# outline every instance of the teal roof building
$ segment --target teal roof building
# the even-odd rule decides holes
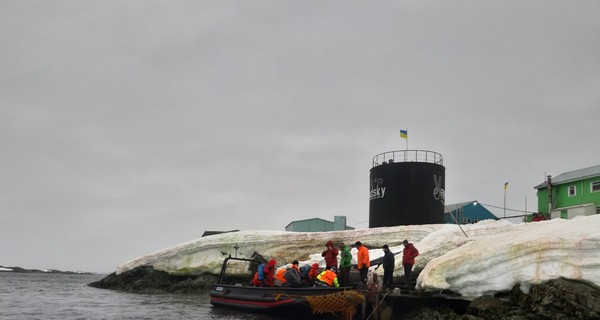
[[[469,201],[460,203],[445,205],[445,212],[444,217],[445,223],[458,224],[467,224],[476,223],[482,220],[492,219],[493,220],[498,220],[498,218],[480,203],[476,201]]]
[[[285,228],[286,231],[301,232],[320,232],[348,230],[354,230],[354,228],[346,225],[346,216],[334,216],[334,222],[329,221],[319,218],[314,218],[302,220],[298,220],[290,222]]]

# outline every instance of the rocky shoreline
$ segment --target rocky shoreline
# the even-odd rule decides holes
[[[454,310],[447,308],[437,310],[429,309],[422,309],[406,315],[403,319],[418,320],[444,319],[449,320],[475,320],[486,319],[539,320],[562,319],[566,320],[585,319],[600,319],[600,288],[582,282],[560,278],[538,285],[531,286],[528,294],[523,293],[517,285],[509,292],[499,293],[493,296],[485,296],[474,299],[467,309],[465,314],[457,314]]]
[[[583,282],[560,278],[541,284],[532,286],[527,294],[523,293],[517,285],[509,292],[498,293],[492,296],[484,296],[474,299],[467,309],[465,314],[457,314],[455,310],[441,305],[438,309],[426,308],[412,311],[403,315],[402,319],[423,320],[439,319],[452,320],[510,319],[516,320],[575,319],[600,319],[600,288]],[[88,284],[92,287],[139,293],[157,293],[161,292],[184,293],[199,293],[204,294],[219,277],[209,274],[197,276],[193,275],[171,275],[163,271],[158,271],[148,266],[133,269],[119,274],[113,273],[98,281]]]
[[[100,280],[89,284],[91,287],[121,291],[139,293],[167,292],[180,293],[204,293],[218,280],[218,276],[207,274],[199,276],[191,275],[171,275],[166,272],[157,270],[149,266],[143,266],[118,274],[114,272]]]

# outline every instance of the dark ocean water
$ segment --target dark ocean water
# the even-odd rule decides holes
[[[89,287],[87,284],[101,279],[105,275],[96,275],[24,273],[0,272],[0,320],[61,320],[90,319],[94,320],[105,319],[146,319],[150,320],[161,319],[169,320],[190,319],[266,320],[273,320],[279,317],[249,314],[225,309],[215,309],[210,305],[208,293],[204,294],[138,294],[118,292],[110,290]]]

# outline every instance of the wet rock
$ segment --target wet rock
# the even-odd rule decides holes
[[[468,314],[487,319],[509,319],[513,320],[524,319],[534,320],[557,319],[600,319],[600,288],[581,282],[561,278],[531,287],[528,294],[523,293],[517,285],[512,291],[491,297],[481,297],[474,300],[467,310]]]
[[[165,272],[155,270],[151,267],[144,266],[135,268],[131,270],[119,274],[113,273],[98,281],[88,284],[93,287],[123,291],[148,293],[157,292],[195,292],[206,291],[212,284],[216,282],[216,276],[210,275],[192,276],[194,275],[171,275]]]
[[[479,320],[484,319],[475,316],[469,315],[460,315],[456,313],[454,309],[445,306],[441,306],[437,308],[424,308],[420,309],[415,312],[411,312],[401,317],[401,319],[412,320]]]
[[[564,319],[600,319],[600,289],[586,283],[560,278],[544,284],[532,287],[528,295],[528,299],[521,299],[520,307],[529,308],[545,319],[558,319],[557,315],[559,315]]]
[[[523,293],[517,285],[511,291],[490,296],[484,296],[474,299],[467,309],[466,314],[457,314],[454,309],[442,308],[424,308],[414,311],[401,318],[415,320],[435,319],[454,320],[474,320],[491,319],[514,320],[551,320],[600,319],[600,288],[582,282],[560,278],[538,285],[532,286],[527,294]]]
[[[503,302],[499,298],[492,296],[483,296],[477,298],[473,300],[467,309],[467,313],[475,316],[490,319],[495,319],[499,315],[503,314],[505,307]]]

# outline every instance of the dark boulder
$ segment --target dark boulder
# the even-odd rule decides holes
[[[430,307],[421,309],[406,315],[403,319],[420,320],[428,319],[463,320],[495,319],[510,320],[585,320],[600,319],[600,288],[583,282],[560,278],[538,285],[531,286],[528,294],[523,293],[518,285],[508,292],[500,293],[493,296],[482,296],[473,300],[467,309],[466,314],[458,314],[452,309],[440,307],[434,308]]]
[[[506,306],[504,304],[500,299],[494,296],[483,296],[477,298],[473,300],[467,309],[467,313],[473,315],[483,318],[488,319],[501,319],[497,316],[504,314]]]
[[[212,284],[216,282],[216,276],[210,275],[203,275],[199,276],[189,275],[172,275],[165,272],[156,270],[148,266],[143,267],[138,267],[120,274],[113,273],[98,281],[88,284],[93,287],[132,292],[141,292],[145,293],[158,292],[195,292],[206,291]]]
[[[498,294],[493,297],[480,297],[474,300],[467,309],[468,314],[487,319],[529,319],[534,320],[557,319],[600,319],[600,288],[578,281],[570,280],[561,278],[549,281],[543,284],[531,286],[528,294],[524,294],[517,285],[510,292]]]

